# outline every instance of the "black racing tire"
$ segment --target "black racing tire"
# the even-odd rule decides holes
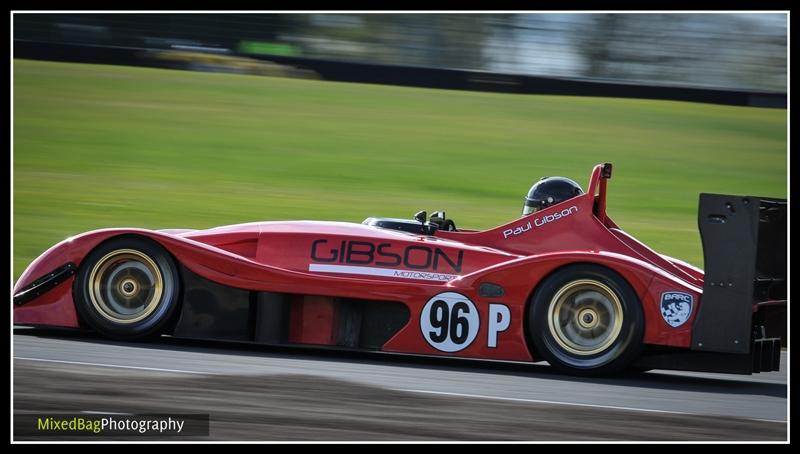
[[[162,246],[147,238],[136,236],[120,236],[102,243],[88,254],[81,263],[73,287],[73,294],[77,310],[82,322],[102,335],[113,339],[132,340],[161,335],[175,314],[180,302],[180,280],[178,270],[172,257]]]
[[[636,360],[643,348],[644,318],[639,299],[629,283],[617,273],[605,267],[593,264],[577,264],[560,269],[549,276],[536,288],[528,308],[527,330],[536,352],[560,371],[575,375],[598,376],[613,374],[624,370]]]

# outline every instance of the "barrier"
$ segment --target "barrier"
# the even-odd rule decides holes
[[[518,74],[506,74],[452,69],[385,65],[314,59],[289,56],[269,56],[242,54],[231,54],[236,56],[267,61],[296,68],[300,71],[309,71],[323,80],[422,87],[429,88],[532,94],[628,98],[684,101],[730,105],[779,108],[787,108],[787,94],[779,92],[731,90],[723,89],[677,86],[662,86],[590,79],[544,77]],[[71,44],[14,40],[14,58],[87,63],[191,69],[191,65],[178,66],[168,60],[152,58],[153,53],[164,50],[160,49]]]

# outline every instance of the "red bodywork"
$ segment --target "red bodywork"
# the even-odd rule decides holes
[[[437,231],[432,235],[419,235],[353,223],[300,221],[251,223],[196,231],[157,231],[131,228],[98,230],[72,237],[50,248],[30,265],[15,285],[15,292],[56,268],[70,262],[80,266],[83,258],[101,242],[122,234],[142,235],[163,245],[181,265],[201,277],[222,285],[254,292],[272,292],[291,295],[287,344],[335,345],[339,298],[403,303],[409,311],[408,322],[379,347],[382,351],[522,361],[536,360],[525,338],[527,304],[539,282],[557,269],[575,263],[595,263],[616,271],[632,286],[642,304],[645,320],[644,344],[690,348],[692,322],[702,301],[703,272],[685,263],[658,254],[622,231],[605,213],[606,180],[599,165],[594,168],[586,194],[486,231]],[[432,347],[423,335],[420,328],[422,309],[433,296],[452,291],[469,299],[477,309],[477,335],[458,351],[448,352]],[[14,324],[80,327],[72,296],[74,276],[32,301],[14,308]],[[695,303],[688,321],[675,329],[666,323],[660,312],[660,299],[663,292],[684,292],[692,295]],[[497,330],[504,324],[490,323],[490,305],[504,305],[508,310],[507,328]],[[479,286],[487,282],[504,288],[503,296],[481,296]]]

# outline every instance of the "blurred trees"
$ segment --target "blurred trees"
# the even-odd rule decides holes
[[[575,47],[584,59],[583,74],[588,77],[681,83],[686,84],[760,88],[786,90],[786,25],[780,23],[780,17],[750,14],[598,14],[587,17],[582,27],[573,33]]]
[[[287,54],[318,58],[389,64],[469,69],[569,77],[585,77],[639,81],[657,84],[697,85],[786,91],[788,19],[785,14],[563,14],[163,14],[14,14],[14,38],[19,39],[156,48],[168,47],[180,44],[237,51],[245,47],[260,54],[289,49]]]
[[[304,44],[306,55],[325,58],[331,54],[343,54],[344,59],[355,59],[362,58],[375,63],[454,68],[482,68],[486,66],[485,47],[491,32],[485,15],[467,14],[363,14],[359,15],[317,14],[312,17],[308,27],[298,30],[295,36],[286,36]]]

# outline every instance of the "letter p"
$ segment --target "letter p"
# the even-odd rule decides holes
[[[488,347],[493,348],[497,347],[497,334],[506,330],[510,325],[511,317],[509,308],[502,304],[489,304],[488,331]]]

